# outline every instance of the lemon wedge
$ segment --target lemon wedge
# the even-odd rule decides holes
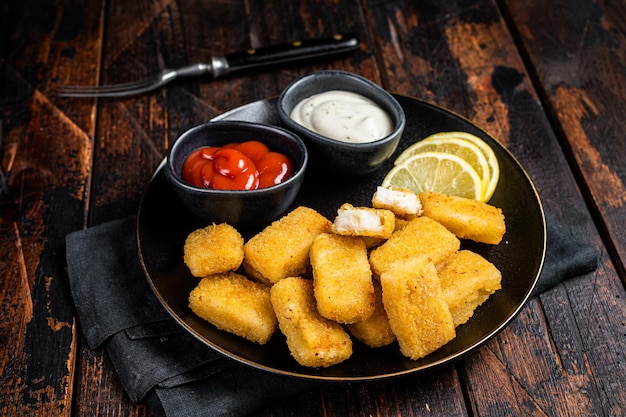
[[[410,146],[401,153],[394,163],[394,168],[396,172],[411,170],[411,165],[405,165],[406,162],[415,156],[425,153],[443,153],[457,157],[471,166],[480,179],[481,191],[475,199],[482,202],[488,202],[495,191],[499,180],[500,172],[498,161],[493,149],[482,139],[468,132],[452,131],[435,133]],[[393,174],[402,176],[400,181],[408,181],[407,172],[400,174]],[[395,169],[395,168],[404,164],[404,169]],[[430,191],[443,192],[437,188]],[[455,184],[451,188],[458,188]],[[412,186],[418,188],[417,184]]]
[[[481,178],[481,185],[484,192],[490,184],[491,176],[491,170],[486,157],[482,150],[474,143],[467,140],[454,137],[443,137],[419,141],[408,148],[394,161],[395,166],[400,164],[410,157],[419,153],[430,152],[441,152],[457,156],[470,164]]]
[[[418,143],[426,142],[427,144],[431,142],[435,143],[451,139],[464,140],[473,144],[481,150],[487,161],[489,168],[489,180],[485,187],[482,201],[489,201],[496,189],[499,179],[500,172],[498,160],[492,148],[482,139],[468,132],[454,131],[449,132],[441,132],[431,135]]]
[[[471,165],[463,159],[455,155],[442,152],[421,152],[410,156],[392,168],[383,180],[382,186],[387,186],[410,189],[416,193],[420,193],[424,191],[431,191],[478,200],[482,200],[483,192],[482,179]]]

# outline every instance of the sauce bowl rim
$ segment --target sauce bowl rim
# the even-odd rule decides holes
[[[356,150],[374,147],[395,140],[398,135],[402,134],[406,124],[406,117],[404,110],[400,104],[390,92],[367,78],[358,74],[352,72],[341,70],[322,70],[306,74],[294,80],[284,88],[278,98],[277,105],[279,115],[283,123],[292,130],[305,132],[309,136],[320,142],[332,145]],[[373,101],[384,109],[391,118],[394,124],[393,129],[384,137],[370,142],[358,143],[341,141],[318,133],[300,124],[292,119],[290,115],[292,108],[287,112],[285,104],[286,98],[302,85],[309,82],[313,78],[319,78],[321,77],[329,78],[336,77],[345,77],[353,79],[362,84],[366,87],[366,91],[360,91],[353,89],[339,87],[331,89],[322,89],[303,98],[305,99],[313,94],[336,90],[353,92],[361,95]],[[370,91],[375,91],[384,97],[388,106],[381,106],[381,102],[366,93]],[[393,114],[387,109],[393,109],[395,114]]]
[[[241,121],[217,120],[203,123],[194,126],[186,130],[178,136],[174,143],[169,148],[165,160],[165,165],[168,176],[178,186],[187,191],[206,194],[226,195],[248,197],[253,197],[260,194],[265,194],[275,191],[279,191],[290,186],[292,182],[297,181],[299,177],[304,175],[308,164],[309,157],[307,148],[304,142],[296,133],[284,128],[273,125],[255,122]],[[178,172],[174,168],[174,164],[172,154],[177,151],[182,139],[193,134],[198,131],[206,129],[209,126],[217,128],[223,127],[230,128],[248,128],[259,129],[274,134],[278,133],[283,136],[287,137],[295,143],[300,150],[301,156],[297,161],[290,157],[294,165],[294,172],[289,178],[282,182],[268,187],[259,188],[251,190],[229,190],[215,189],[195,186],[183,180]],[[281,149],[269,149],[272,151],[284,153]],[[263,139],[250,139],[257,140],[269,146]]]

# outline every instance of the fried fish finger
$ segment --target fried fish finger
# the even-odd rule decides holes
[[[422,208],[421,203],[418,197],[413,191],[399,188],[378,186],[377,189],[372,198],[372,205],[376,208],[391,210],[397,217],[409,219],[422,214]]]
[[[504,216],[501,209],[485,203],[470,199],[431,192],[423,192],[419,195],[424,211],[424,215],[441,223],[458,237],[488,244],[498,244],[502,239],[506,229]]]
[[[192,311],[218,328],[235,334],[257,343],[264,344],[269,340],[277,327],[277,320],[270,301],[269,287],[249,280],[245,276],[232,272],[230,273],[213,275],[202,279],[189,295],[189,305]]]
[[[382,289],[383,304],[388,315],[390,326],[397,338],[402,354],[414,360],[421,358],[431,353],[447,343],[455,337],[455,329],[450,311],[444,299],[436,269],[427,256],[422,254],[401,260],[394,263],[380,277]]]
[[[419,254],[426,254],[434,264],[438,264],[460,248],[460,241],[456,236],[439,223],[427,217],[417,217],[407,223],[405,227],[393,233],[389,239],[371,252],[369,257],[373,272],[379,277],[392,263],[398,260]]]
[[[297,277],[289,277],[281,280],[271,287],[270,293],[272,305],[276,314],[281,332],[286,336],[287,344],[291,354],[299,364],[309,367],[327,367],[341,362],[349,358],[352,353],[352,342],[348,334],[341,325],[321,316],[317,310],[313,292],[313,286],[311,280]]]
[[[305,273],[309,265],[309,251],[315,237],[319,234],[330,231],[331,222],[316,211],[308,207],[300,206],[270,225],[246,242],[244,246],[244,269],[250,278],[271,286],[283,278],[290,276],[298,276]]]
[[[368,318],[374,312],[374,290],[372,282],[372,275],[368,259],[365,243],[359,238],[326,233],[318,235],[314,241],[310,251],[310,260],[313,274],[314,292],[318,310],[323,317],[345,324],[352,323]]]
[[[393,233],[395,226],[395,216],[392,211],[384,209],[378,209],[367,207],[355,207],[350,204],[346,203],[339,208],[331,229],[333,233],[349,236],[358,236],[382,239],[386,239]]]
[[[478,254],[465,250],[461,250],[448,258],[438,272],[444,297],[450,310],[455,326],[465,323],[473,315],[476,308],[488,299],[487,298],[501,287],[501,272],[491,263]]]
[[[193,276],[200,277],[236,270],[242,263],[244,256],[243,246],[244,244],[244,239],[234,227],[225,223],[220,224],[213,224],[201,229],[196,230],[190,233],[186,239],[183,249],[183,256],[185,264],[188,266]]]
[[[373,314],[366,319],[355,323],[346,325],[346,329],[356,338],[370,347],[375,348],[388,345],[395,341],[396,337],[391,328],[388,317],[383,305],[382,298],[382,289],[378,281],[373,281],[375,297],[375,308]]]

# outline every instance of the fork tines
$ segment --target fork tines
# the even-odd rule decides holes
[[[56,95],[62,97],[123,97],[138,94],[149,91],[159,86],[158,81],[147,79],[139,81],[119,84],[100,86],[89,86],[65,85],[57,86]]]

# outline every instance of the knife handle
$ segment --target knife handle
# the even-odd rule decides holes
[[[334,57],[356,50],[359,46],[359,40],[353,35],[342,35],[338,34],[330,38],[322,38],[312,39],[271,46],[228,54],[224,56],[224,64],[222,68],[214,74],[214,77],[227,74],[288,64],[302,63],[319,59]]]

